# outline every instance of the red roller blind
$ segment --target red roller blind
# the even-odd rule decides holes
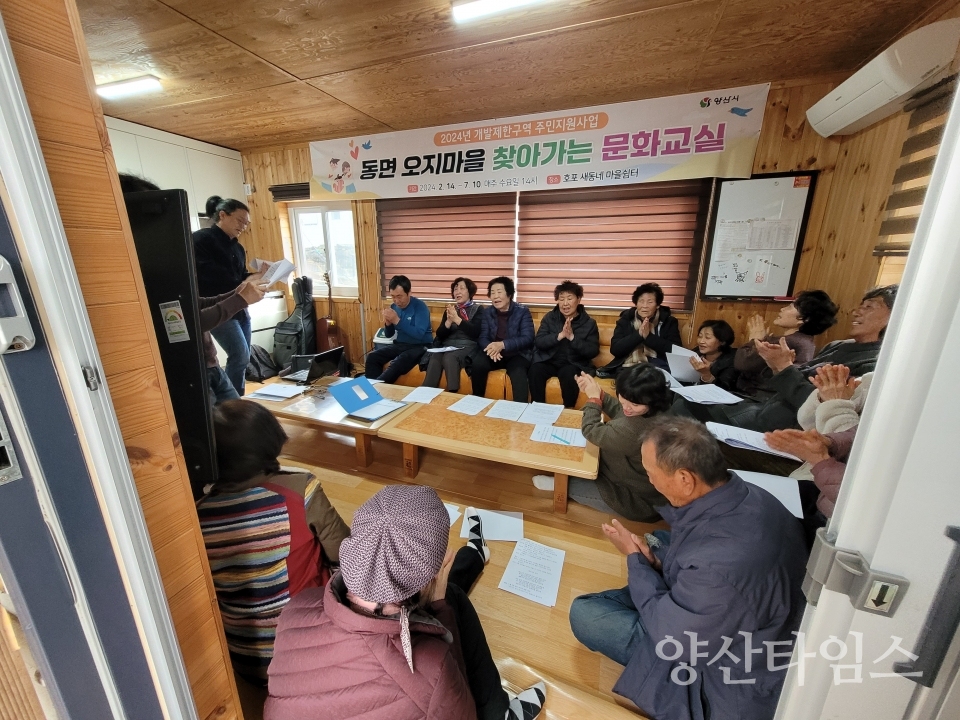
[[[449,300],[451,281],[460,275],[470,278],[483,290],[490,279],[499,275],[514,276],[515,252],[516,193],[445,199],[385,200],[377,201],[377,212],[384,294],[390,277],[405,274],[412,282],[412,294],[423,299]]]
[[[692,298],[709,189],[709,183],[700,180],[591,190],[521,193],[519,201],[518,298],[525,303],[554,303],[553,288],[564,279],[576,281],[585,288],[584,303],[591,307],[625,307],[637,285],[652,281],[660,284],[665,294],[665,304],[675,309],[684,309]]]

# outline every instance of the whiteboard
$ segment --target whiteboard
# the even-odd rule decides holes
[[[813,173],[797,173],[740,180],[721,181],[713,215],[710,249],[702,297],[707,298],[768,298],[788,296],[791,292],[813,189],[815,177]]]

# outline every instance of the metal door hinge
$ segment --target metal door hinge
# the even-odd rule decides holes
[[[12,267],[4,257],[0,256],[0,353],[4,354],[29,350],[34,347],[36,341],[34,332],[27,315]]]
[[[857,610],[889,617],[894,614],[909,586],[909,581],[902,577],[873,570],[859,552],[839,549],[826,538],[826,528],[820,528],[817,533],[807,566],[802,588],[809,604],[816,605],[824,588],[847,595]]]
[[[87,366],[82,366],[82,370],[87,387],[91,391],[95,391],[99,389],[100,383],[98,374],[95,368]]]

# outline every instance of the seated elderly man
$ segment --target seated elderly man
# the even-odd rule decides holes
[[[828,364],[842,364],[849,368],[852,375],[857,377],[874,370],[898,289],[897,284],[873,289],[865,294],[860,304],[852,313],[852,325],[849,339],[829,343],[809,362],[798,366],[794,365],[795,354],[781,337],[779,344],[758,342],[757,350],[774,374],[764,385],[770,396],[759,401],[749,399],[730,405],[700,405],[678,397],[672,409],[674,414],[765,432],[789,428],[798,428],[797,412],[814,389],[809,380],[821,366]]]
[[[628,584],[626,588],[577,597],[570,608],[570,622],[574,634],[585,646],[627,666],[613,689],[655,720],[688,720],[708,717],[714,720],[759,720],[773,717],[804,603],[801,588],[807,555],[800,523],[770,494],[727,471],[718,444],[703,425],[692,419],[663,416],[654,420],[641,448],[641,460],[652,484],[672,505],[659,510],[671,527],[671,542],[652,551],[646,540],[628,532],[616,519],[602,528],[615,547],[627,556]]]

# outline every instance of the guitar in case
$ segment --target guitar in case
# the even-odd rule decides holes
[[[316,353],[316,315],[312,290],[312,280],[306,276],[293,279],[291,284],[295,305],[293,312],[283,321],[275,326],[273,357],[277,366],[284,369],[289,366],[294,355],[308,355]]]

